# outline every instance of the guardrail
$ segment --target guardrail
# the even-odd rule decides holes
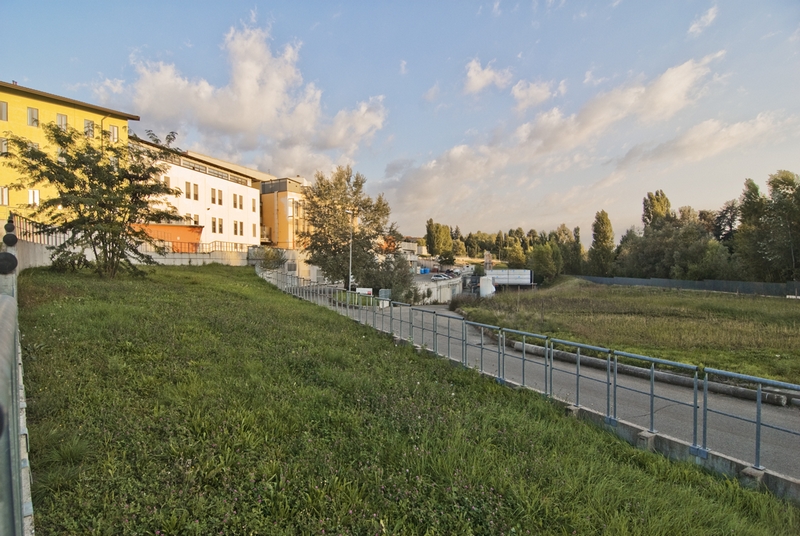
[[[285,292],[329,309],[486,374],[496,377],[497,381],[536,390],[547,396],[601,414],[605,424],[613,428],[630,424],[652,435],[659,434],[677,439],[688,445],[688,452],[699,462],[708,459],[710,454],[726,456],[730,467],[745,465],[761,471],[766,470],[764,434],[769,432],[768,453],[770,471],[794,481],[791,493],[782,488],[772,491],[794,494],[791,499],[800,502],[800,465],[796,461],[797,440],[800,436],[800,412],[793,405],[800,405],[800,385],[744,375],[554,338],[547,336],[472,322],[453,315],[371,296],[365,296],[276,271],[264,271],[257,268],[258,275]],[[718,383],[721,378],[753,385],[753,390]],[[748,395],[744,399],[725,397],[726,392]]]
[[[25,407],[25,396],[22,380],[22,364],[19,337],[16,282],[17,259],[14,252],[17,241],[12,215],[5,226],[6,233],[2,238],[7,250],[0,253],[0,535],[33,535],[33,510],[30,492],[30,470],[28,460],[28,443]]]

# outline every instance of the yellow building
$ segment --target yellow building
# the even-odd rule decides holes
[[[9,133],[25,138],[45,150],[47,146],[44,130],[40,126],[51,122],[65,128],[69,126],[85,132],[87,136],[100,140],[102,131],[108,131],[111,141],[128,142],[128,120],[139,121],[138,116],[90,104],[21,86],[0,81],[0,153],[8,150],[7,138]],[[0,163],[0,220],[6,220],[10,211],[28,216],[41,201],[55,195],[55,189],[46,185],[42,185],[36,189],[14,190],[9,187],[19,180],[17,172]]]
[[[262,242],[277,248],[292,250],[302,249],[300,233],[308,230],[303,204],[304,196],[302,188],[306,185],[306,181],[298,176],[297,178],[283,178],[261,183],[261,208]]]

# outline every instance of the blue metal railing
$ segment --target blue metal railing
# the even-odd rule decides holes
[[[285,292],[298,296],[298,289],[305,289],[299,297],[328,307],[359,322],[413,343],[486,374],[495,376],[500,382],[517,384],[581,407],[583,390],[594,385],[604,389],[604,421],[616,427],[621,412],[629,414],[633,420],[647,418],[644,429],[656,434],[657,415],[666,407],[684,408],[688,411],[682,431],[688,433],[691,422],[691,454],[705,459],[713,445],[709,445],[709,414],[738,420],[753,427],[754,467],[763,469],[762,432],[766,430],[800,438],[800,419],[792,427],[766,422],[762,414],[762,402],[769,396],[800,401],[800,385],[739,374],[610,349],[471,321],[405,303],[358,295],[353,292],[307,281],[289,274],[259,270],[259,275]],[[708,395],[711,384],[710,376],[755,385],[755,417],[739,414],[715,407]],[[682,384],[691,389],[691,396],[682,400],[668,391],[665,370],[683,372]],[[553,375],[574,377],[574,396],[556,394]],[[582,365],[605,368],[605,378],[582,370]],[[632,404],[631,397],[644,398],[644,404],[637,403],[636,411],[620,403],[621,398]],[[789,395],[767,395],[765,388],[785,390]],[[647,380],[647,386],[635,384],[629,377]],[[574,368],[563,366],[565,358],[574,363]],[[728,442],[717,438],[720,449]]]

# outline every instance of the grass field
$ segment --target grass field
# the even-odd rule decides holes
[[[36,269],[21,274],[19,284],[37,534],[152,534],[459,534],[797,534],[800,530],[800,511],[763,493],[743,490],[737,482],[711,476],[688,464],[674,464],[657,455],[635,450],[608,433],[563,415],[559,409],[533,392],[507,389],[473,372],[395,345],[387,338],[334,313],[283,295],[255,276],[251,268],[205,267],[162,267],[146,279],[99,280],[90,274],[60,275]]]
[[[552,287],[534,291],[502,292],[489,299],[461,305],[464,312],[472,320],[640,354],[800,384],[800,301],[769,297],[653,288],[599,285],[578,279],[563,277]]]

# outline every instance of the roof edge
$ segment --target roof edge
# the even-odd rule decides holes
[[[0,81],[0,88],[4,88],[56,100],[88,108],[97,111],[107,113],[124,119],[137,121],[141,120],[139,116],[99,106],[69,98],[15,84],[11,84],[6,82]]]

